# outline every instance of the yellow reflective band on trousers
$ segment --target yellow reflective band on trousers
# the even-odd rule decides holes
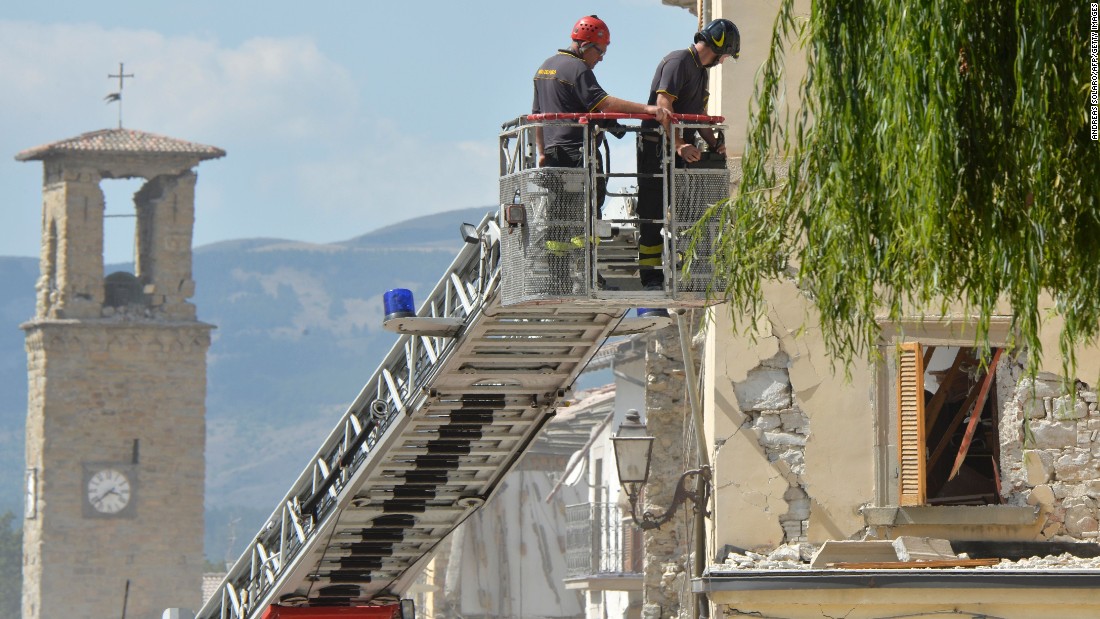
[[[568,242],[549,240],[551,241],[546,241],[546,249],[555,256],[562,256],[572,249],[573,249],[573,245]]]
[[[573,237],[567,242],[550,240],[546,241],[546,249],[556,256],[562,256],[574,249],[583,249],[584,245],[584,236],[578,235]],[[592,242],[599,245],[600,239],[596,237],[592,237]]]
[[[639,245],[639,256],[638,265],[643,266],[660,267],[662,264],[661,254],[662,256],[663,245]]]

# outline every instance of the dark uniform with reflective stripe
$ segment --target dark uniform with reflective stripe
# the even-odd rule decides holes
[[[593,72],[573,50],[560,50],[544,62],[533,77],[534,95],[531,113],[578,113],[593,112],[609,96],[599,84]],[[572,251],[583,247],[583,234],[575,237],[577,210],[573,207],[584,204],[584,194],[565,190],[559,183],[550,183],[547,189],[550,193],[547,210],[546,244],[548,267],[551,274],[547,292],[551,294],[572,294],[577,272],[583,272],[583,256]],[[581,168],[584,164],[583,149],[584,129],[580,126],[545,125],[542,130],[546,167]],[[602,205],[606,191],[606,179],[598,179],[596,185],[596,208]]]
[[[570,50],[561,50],[545,61],[534,76],[534,99],[531,113],[576,113],[593,112],[608,95],[599,84],[593,72],[580,57]],[[568,127],[546,126],[543,131],[544,141],[544,151],[548,159],[547,165],[562,167],[579,167],[581,163],[581,153],[583,145],[583,127]]]
[[[658,65],[651,86],[648,103],[656,106],[658,94],[664,93],[673,99],[673,112],[680,114],[704,114],[709,96],[708,86],[709,80],[707,69],[700,61],[695,46],[669,53]],[[639,244],[639,264],[642,269],[641,280],[643,285],[660,285],[663,281],[663,274],[660,269],[663,244],[661,236],[662,225],[642,223]],[[643,219],[664,219],[662,187],[662,180],[658,178],[639,178],[638,216]],[[638,143],[638,172],[642,174],[655,174],[660,172],[660,143],[643,137]],[[685,132],[684,140],[690,144],[694,138],[695,130]],[[645,121],[644,126],[657,127],[656,121]],[[683,167],[683,161],[676,155],[676,167]]]

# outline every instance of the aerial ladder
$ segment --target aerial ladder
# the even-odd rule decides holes
[[[729,173],[724,165],[697,168],[674,166],[672,131],[706,128],[721,130],[721,117],[677,114],[669,129],[634,123],[652,116],[592,113],[530,115],[505,124],[500,135],[500,208],[475,225],[461,225],[465,245],[417,310],[407,289],[387,292],[385,327],[401,336],[196,617],[200,619],[255,619],[353,617],[413,618],[411,602],[400,598],[445,537],[487,502],[567,396],[575,379],[607,338],[654,329],[672,323],[665,308],[702,307],[721,295],[721,279],[713,276],[710,251],[720,233],[715,224],[695,225],[709,206],[729,195]],[[664,163],[660,173],[664,204],[664,291],[644,291],[638,282],[637,247],[638,218],[628,208],[619,219],[602,219],[596,209],[598,191],[606,180],[609,195],[632,205],[636,190],[615,187],[643,175],[612,171],[606,133],[660,140]],[[537,168],[534,130],[552,124],[578,126],[585,132],[582,168]],[[681,267],[694,233],[695,243],[690,278]]]

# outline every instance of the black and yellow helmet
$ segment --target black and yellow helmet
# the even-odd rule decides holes
[[[740,37],[738,29],[732,21],[725,19],[716,19],[707,24],[702,30],[695,34],[694,42],[705,41],[710,49],[718,55],[729,55],[736,59],[739,55],[740,47]]]

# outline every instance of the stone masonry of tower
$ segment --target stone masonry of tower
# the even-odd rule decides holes
[[[126,129],[97,131],[21,152],[17,160],[44,162],[41,268],[35,317],[25,324],[29,390],[26,430],[26,510],[24,523],[23,618],[27,619],[127,617],[156,618],[167,608],[199,608],[203,565],[203,513],[206,364],[212,326],[196,321],[191,253],[196,167],[200,161],[224,156],[221,149]],[[111,178],[143,178],[147,182],[134,196],[136,258],[133,272],[104,275],[103,244],[104,199],[99,181]]]

